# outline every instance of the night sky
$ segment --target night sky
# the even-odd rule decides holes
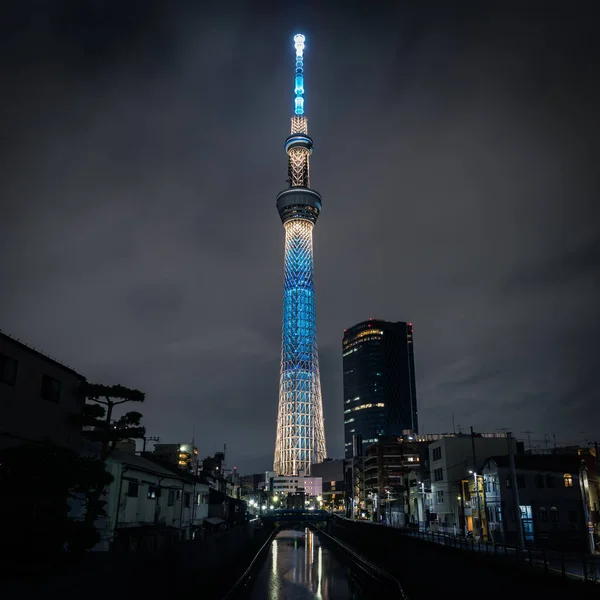
[[[226,3],[127,1],[19,2],[4,2],[0,37],[1,97],[0,328],[78,370],[92,381],[136,387],[148,395],[142,410],[147,431],[165,442],[188,441],[194,425],[201,456],[228,447],[228,463],[247,473],[272,466],[278,392],[284,232],[275,207],[275,194],[286,186],[287,164],[283,146],[293,105],[293,33],[305,33],[306,110],[315,147],[311,165],[312,184],[323,196],[323,210],[315,231],[317,322],[329,456],[343,456],[341,339],[344,328],[371,317],[413,321],[421,431],[451,431],[453,423],[485,432],[506,428],[542,447],[545,433],[563,443],[600,439],[598,382],[600,237],[598,143],[600,139],[597,25],[589,3],[497,3],[503,9],[477,8],[482,2],[409,2],[395,9],[346,2],[343,11],[322,12],[305,3]]]

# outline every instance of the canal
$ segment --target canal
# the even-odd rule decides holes
[[[255,600],[365,600],[366,596],[346,565],[337,560],[336,556],[325,546],[321,544],[318,536],[309,529],[302,530],[286,530],[279,532],[271,545],[268,555],[251,588],[249,598]]]

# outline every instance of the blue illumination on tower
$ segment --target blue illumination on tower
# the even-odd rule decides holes
[[[285,150],[288,155],[289,188],[277,195],[277,206],[285,231],[284,287],[280,387],[274,469],[280,475],[310,474],[311,465],[325,459],[326,453],[316,329],[313,271],[313,255],[312,232],[321,210],[322,200],[319,193],[310,188],[309,159],[314,144],[307,133],[307,120],[304,114],[304,87],[303,54],[305,37],[300,34],[294,36],[296,58],[294,115],[291,119],[291,134],[285,142]]]
[[[296,51],[296,65],[295,88],[295,114],[300,115],[304,115],[304,100],[303,96],[304,92],[303,55],[305,36],[301,34],[294,35],[294,43]]]

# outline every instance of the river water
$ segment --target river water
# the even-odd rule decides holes
[[[321,545],[318,537],[309,528],[302,531],[286,530],[280,532],[272,543],[267,557],[252,586],[249,598],[255,600],[365,600],[366,596],[361,593],[360,589],[350,575],[350,570],[336,559],[335,555],[326,547]]]

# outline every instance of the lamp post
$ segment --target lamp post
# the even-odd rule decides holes
[[[483,540],[483,523],[481,511],[481,506],[479,490],[478,481],[478,474],[473,470],[468,472],[473,474],[477,502],[479,533],[480,539]]]
[[[426,530],[425,505],[425,486],[424,482],[418,482],[418,483],[421,487],[421,493],[420,491],[422,509],[423,529],[424,532]],[[420,527],[420,521],[419,523],[419,529]]]

